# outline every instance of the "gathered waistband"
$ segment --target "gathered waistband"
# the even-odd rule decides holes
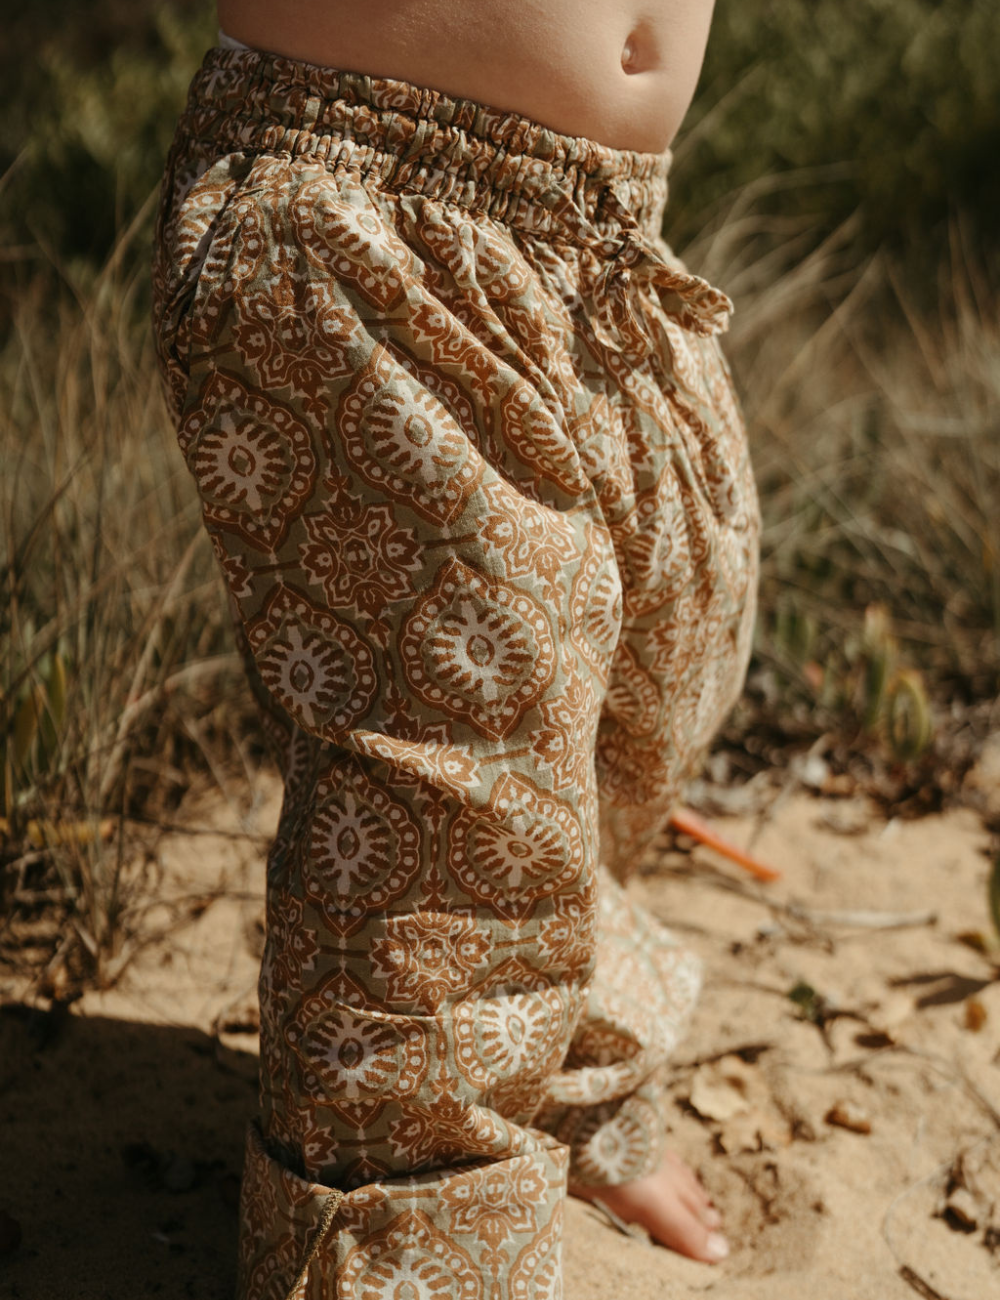
[[[603,235],[615,235],[626,221],[649,236],[658,236],[666,202],[670,155],[617,150],[581,137],[564,136],[530,119],[399,81],[334,70],[254,50],[215,47],[208,52],[193,82],[182,127],[189,136],[232,150],[316,158],[333,170],[340,168],[376,178],[385,189],[437,198],[530,232],[574,239],[575,216]]]

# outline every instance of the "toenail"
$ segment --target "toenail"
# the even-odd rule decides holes
[[[728,1256],[729,1252],[729,1245],[725,1237],[721,1233],[714,1232],[709,1235],[706,1245],[706,1253],[712,1262],[720,1262]]]

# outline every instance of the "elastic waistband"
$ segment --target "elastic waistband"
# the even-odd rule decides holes
[[[533,233],[576,239],[576,221],[566,219],[567,206],[603,235],[614,235],[626,221],[652,236],[659,235],[666,199],[670,156],[613,149],[584,138],[561,135],[529,119],[408,83],[329,69],[262,52],[211,48],[192,84],[182,129],[191,137],[228,150],[318,158],[332,170],[343,169],[377,179],[385,189],[441,199]]]

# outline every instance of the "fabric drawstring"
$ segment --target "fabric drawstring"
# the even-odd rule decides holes
[[[611,185],[606,192],[604,205],[621,227],[615,235],[602,235],[563,189],[552,187],[541,199],[578,239],[606,263],[593,290],[597,313],[595,333],[598,344],[622,356],[631,366],[643,363],[658,346],[642,301],[642,292],[655,289],[662,309],[683,328],[705,338],[726,331],[733,306],[728,296],[701,278],[668,261],[654,241],[644,234]]]
[[[294,1281],[283,1300],[299,1300],[300,1291],[308,1275],[310,1267],[329,1231],[335,1216],[345,1196],[343,1191],[336,1189],[330,1191],[325,1200],[320,1222]]]

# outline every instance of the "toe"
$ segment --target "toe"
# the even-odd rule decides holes
[[[716,1228],[712,1229],[701,1215],[692,1211],[679,1198],[671,1204],[667,1203],[660,1207],[655,1222],[650,1226],[654,1237],[667,1247],[693,1259],[708,1263],[718,1263],[728,1255],[729,1248],[725,1238]]]

